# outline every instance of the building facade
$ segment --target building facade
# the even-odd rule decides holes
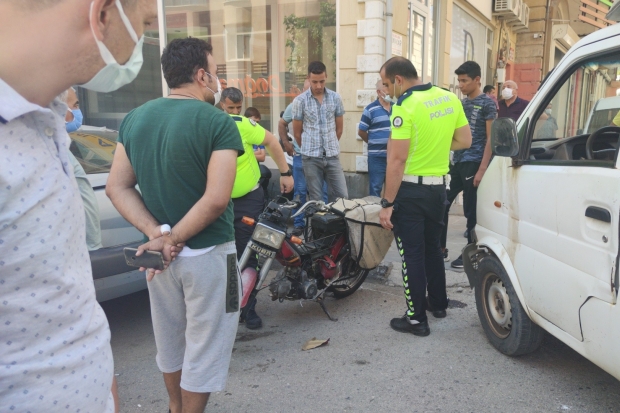
[[[100,93],[79,89],[85,124],[118,129],[123,118],[131,110],[149,100],[168,95],[168,90],[161,74],[160,61],[161,51],[171,39],[189,36],[201,38],[212,43],[220,79],[228,86],[238,87],[245,95],[245,107],[254,106],[261,112],[263,127],[275,132],[280,114],[300,92],[309,62],[320,59],[327,65],[328,87],[341,94],[346,111],[343,136],[340,142],[342,163],[345,171],[363,180],[367,170],[365,145],[357,135],[357,129],[364,107],[376,98],[375,87],[381,65],[389,58],[396,55],[405,56],[413,62],[422,79],[460,94],[454,71],[465,60],[476,60],[482,68],[482,83],[500,87],[505,80],[512,79],[519,83],[521,96],[531,98],[543,76],[581,36],[609,23],[602,18],[605,1],[588,0],[578,3],[566,0],[211,0],[158,0],[160,21],[145,33],[143,69],[134,82],[112,93]],[[592,13],[582,12],[585,7]]]

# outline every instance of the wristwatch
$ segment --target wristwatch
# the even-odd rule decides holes
[[[293,175],[291,170],[290,169],[286,172],[280,172],[280,176],[284,176],[288,177]]]
[[[162,235],[171,235],[171,229],[170,225],[166,224],[164,224],[160,226],[160,230]]]
[[[393,206],[394,204],[393,202],[389,202],[384,198],[382,198],[380,202],[382,208],[388,208]]]

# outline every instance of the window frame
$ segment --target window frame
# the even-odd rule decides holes
[[[612,49],[606,51],[602,54],[595,50],[582,56],[565,69],[562,74],[554,83],[537,106],[527,117],[522,120],[522,125],[518,131],[518,138],[520,147],[519,154],[513,160],[513,166],[518,166],[532,164],[532,165],[565,166],[585,166],[615,168],[618,160],[618,156],[620,152],[620,137],[618,143],[618,148],[612,165],[609,161],[595,160],[535,160],[530,159],[530,153],[534,137],[537,121],[533,123],[532,119],[538,120],[549,104],[574,73],[586,63],[595,60],[603,60],[617,56],[620,62],[620,45]]]

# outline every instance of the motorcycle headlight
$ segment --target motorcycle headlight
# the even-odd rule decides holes
[[[252,238],[253,240],[268,246],[278,249],[282,244],[285,238],[286,234],[283,232],[259,223],[256,227],[253,233]]]

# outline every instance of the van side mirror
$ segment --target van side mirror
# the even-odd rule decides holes
[[[515,157],[519,152],[516,124],[512,118],[499,118],[493,121],[491,131],[491,147],[493,155],[504,157]]]

